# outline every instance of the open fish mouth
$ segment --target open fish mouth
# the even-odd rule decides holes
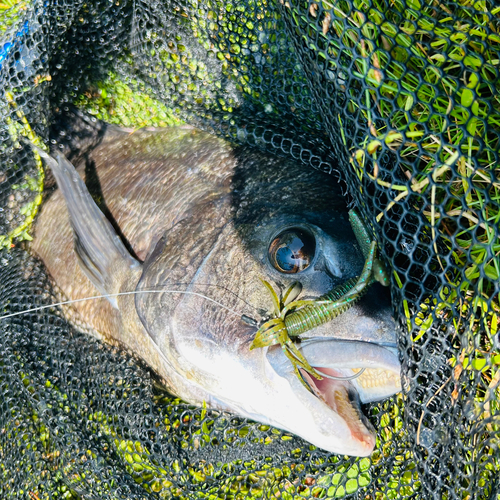
[[[368,394],[369,400],[366,396],[363,401],[364,403],[384,398],[375,396],[377,391],[388,392],[390,396],[395,392],[390,389],[393,388],[397,392],[401,390],[400,381],[400,377],[395,372],[383,369],[364,368],[364,370],[360,368],[352,369],[352,375],[345,370],[338,370],[323,367],[313,366],[319,374],[325,375],[323,379],[319,380],[311,376],[305,370],[300,369],[301,374],[308,385],[315,394],[323,399],[328,400],[327,393],[333,388],[341,382],[347,382],[356,387],[358,394],[360,390],[365,394]],[[359,373],[361,374],[355,379],[350,378]]]
[[[368,420],[363,414],[360,407],[360,399],[357,387],[361,388],[364,394],[368,393],[373,397],[374,391],[381,390],[385,393],[400,392],[400,376],[392,371],[383,369],[365,368],[357,379],[351,380],[341,380],[342,377],[350,377],[346,370],[342,370],[322,367],[314,367],[321,374],[327,375],[320,380],[311,376],[305,371],[300,369],[301,374],[315,396],[323,401],[326,405],[343,419],[351,432],[351,438],[370,447],[374,447],[374,430]],[[353,374],[359,373],[361,369],[352,369]]]
[[[336,340],[322,338],[314,339],[305,340],[300,346],[300,350],[313,368],[326,375],[320,381],[301,369],[300,372],[310,391],[299,382],[293,368],[279,348],[268,351],[267,357],[276,373],[287,380],[293,388],[297,404],[317,408],[313,410],[319,428],[322,422],[335,422],[330,432],[343,441],[345,448],[354,450],[350,454],[367,457],[372,452],[376,442],[375,430],[361,411],[361,404],[380,400],[393,395],[401,390],[400,366],[396,349],[368,342]],[[321,447],[327,448],[328,432],[322,431],[322,435],[309,439]]]
[[[317,380],[302,370],[302,375],[313,391],[321,394],[331,386],[335,386],[335,382],[347,382],[359,395],[361,402],[366,403],[386,398],[401,390],[400,365],[395,348],[380,345],[368,342],[356,341],[343,341],[320,339],[311,339],[302,344],[300,350],[305,357],[314,368],[326,376],[321,380]]]

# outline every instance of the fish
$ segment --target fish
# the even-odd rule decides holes
[[[375,283],[358,302],[335,319],[305,333],[296,345],[312,366],[341,380],[308,378],[300,381],[280,345],[249,349],[260,324],[269,319],[273,306],[266,282],[282,292],[298,281],[301,286],[300,299],[316,298],[361,273],[365,262],[351,227],[346,206],[338,181],[331,175],[304,166],[300,162],[243,145],[236,145],[193,127],[126,129],[89,120],[80,130],[94,136],[91,146],[73,149],[69,160],[57,147],[50,155],[39,150],[57,181],[57,187],[44,203],[34,229],[32,252],[43,261],[58,292],[67,299],[79,301],[63,308],[70,323],[107,343],[125,349],[145,362],[166,390],[189,403],[227,412],[290,432],[325,451],[350,456],[370,456],[376,444],[376,432],[360,408],[363,404],[390,397],[401,390],[400,366],[396,344],[396,327],[387,290]],[[356,379],[345,379],[363,371]]]

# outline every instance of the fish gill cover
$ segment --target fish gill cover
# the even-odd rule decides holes
[[[48,145],[62,138],[57,129],[58,114],[71,104],[108,122],[130,127],[167,126],[183,121],[232,140],[291,157],[342,178],[350,201],[373,227],[391,273],[393,306],[400,327],[398,342],[402,363],[403,393],[364,409],[377,431],[377,446],[371,457],[362,459],[328,454],[287,433],[205,409],[191,407],[156,388],[147,369],[125,353],[102,344],[69,326],[57,307],[6,319],[0,322],[0,498],[40,499],[249,498],[500,499],[499,201],[500,197],[500,8],[491,0],[432,0],[214,1],[5,1],[0,4],[0,229],[2,249],[0,272],[2,315],[52,303],[58,298],[40,262],[29,254],[30,226],[42,201],[44,175],[41,161],[19,137]]]

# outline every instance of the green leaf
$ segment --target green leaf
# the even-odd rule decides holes
[[[465,57],[463,61],[466,66],[471,67],[474,69],[478,69],[482,66],[482,61],[477,57],[470,55],[469,55]]]
[[[477,86],[478,81],[478,77],[476,73],[471,73],[469,76],[469,82],[467,85],[468,88],[473,89]]]
[[[410,111],[412,108],[414,104],[414,100],[412,95],[408,95],[406,102],[404,107],[405,111]]]
[[[494,281],[498,280],[499,276],[498,272],[494,266],[493,265],[489,265],[484,267],[484,271],[487,277],[492,280]]]
[[[498,330],[498,316],[495,314],[492,315],[490,330],[491,331],[491,335],[496,335],[496,334]]]
[[[474,96],[473,92],[469,89],[465,89],[462,91],[461,100],[461,105],[465,107],[470,107],[472,104],[474,100]]]
[[[474,136],[476,132],[478,120],[474,118],[472,118],[468,121],[467,126],[467,130],[471,136]]]
[[[359,485],[357,480],[355,479],[349,479],[346,483],[346,490],[348,494],[351,494],[355,492],[359,489]]]

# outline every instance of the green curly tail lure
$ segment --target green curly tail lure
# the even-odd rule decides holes
[[[283,296],[279,297],[267,281],[262,280],[272,298],[274,309],[274,317],[265,323],[259,328],[249,349],[280,344],[285,354],[291,362],[300,381],[310,390],[300,373],[299,367],[320,381],[324,377],[343,380],[353,379],[361,375],[364,369],[349,377],[332,377],[318,371],[310,365],[290,337],[297,338],[304,333],[330,321],[341,314],[354,305],[365,293],[370,285],[377,281],[388,287],[389,278],[381,261],[376,258],[376,242],[372,240],[367,229],[356,212],[352,209],[349,213],[349,219],[357,240],[365,259],[365,264],[361,275],[357,278],[352,278],[316,299],[310,300],[294,300],[300,293],[302,287],[299,282],[294,282],[287,290]]]

